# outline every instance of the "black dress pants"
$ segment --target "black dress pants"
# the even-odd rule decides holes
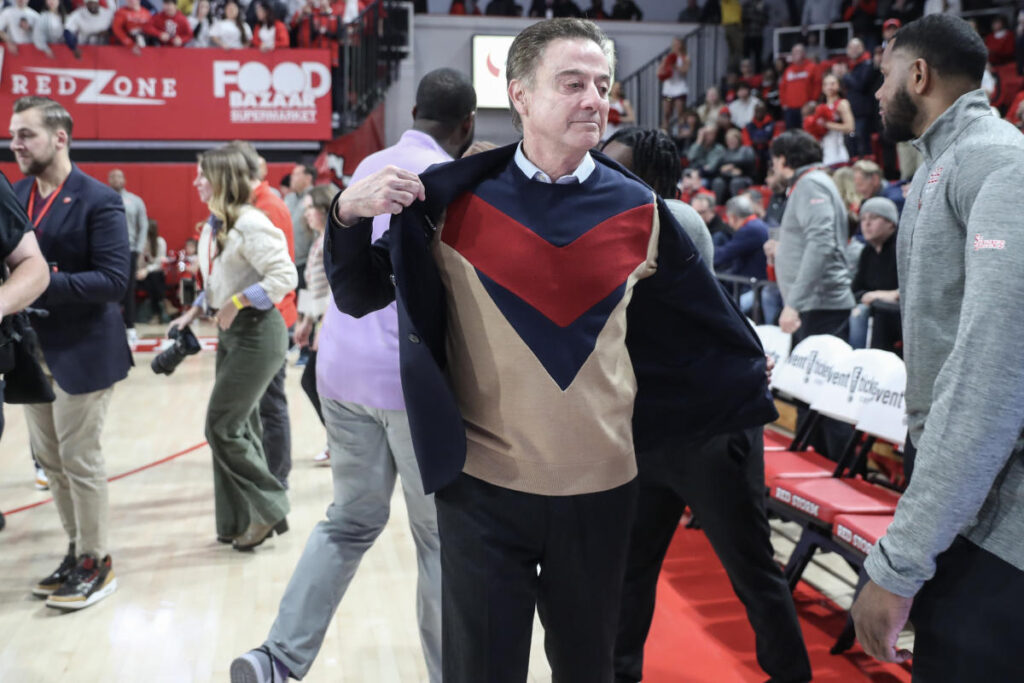
[[[800,312],[801,326],[792,336],[792,346],[794,347],[806,338],[813,335],[832,335],[848,342],[850,309],[838,310],[816,310]],[[821,417],[810,435],[810,444],[823,456],[838,462],[854,432],[853,426],[830,418]],[[798,431],[803,425],[809,411],[805,408],[799,408],[797,424]]]
[[[614,679],[612,658],[629,535],[638,488],[635,481],[604,492],[571,496],[544,496],[512,491],[463,474],[435,495],[441,544],[443,608],[443,678],[446,683],[523,683],[527,678],[534,610],[538,611],[545,630],[545,649],[552,671],[552,683],[611,683]]]
[[[971,681],[990,683],[1008,683],[1024,680],[1024,668],[1020,660],[1024,643],[1024,572],[962,537],[958,537],[948,549],[936,558],[936,575],[925,584],[916,597],[910,615],[915,631],[913,678],[914,683],[957,683]]]
[[[654,612],[657,579],[668,548],[686,505],[690,506],[729,577],[735,593],[743,603],[756,638],[756,654],[759,665],[775,682],[810,681],[810,664],[790,591],[780,568],[774,560],[764,502],[763,436],[759,428],[714,437],[703,442],[677,443],[662,449],[639,454],[639,489],[637,511],[632,534],[615,651],[616,682],[633,683],[641,680],[644,647]]]

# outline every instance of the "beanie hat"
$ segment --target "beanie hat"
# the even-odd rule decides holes
[[[860,210],[861,217],[866,213],[871,213],[881,217],[891,222],[897,226],[899,222],[899,214],[896,204],[890,199],[883,197],[873,197],[861,203]]]

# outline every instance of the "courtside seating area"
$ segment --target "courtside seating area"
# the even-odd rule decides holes
[[[762,325],[755,327],[766,351],[777,362],[770,386],[778,399],[806,407],[810,411],[795,438],[788,444],[779,432],[767,428],[765,438],[765,479],[770,512],[801,527],[800,537],[784,570],[792,590],[817,550],[838,553],[858,574],[857,593],[867,580],[862,561],[890,524],[900,497],[897,489],[865,479],[866,463],[878,440],[902,450],[907,430],[904,401],[906,374],[902,359],[891,353],[875,349],[853,350],[843,340],[825,335],[808,337],[790,351],[790,338],[775,326]],[[812,426],[824,417],[851,425],[855,429],[839,462],[830,461],[809,448],[806,442]],[[850,619],[831,652],[838,653],[849,649],[855,638]]]

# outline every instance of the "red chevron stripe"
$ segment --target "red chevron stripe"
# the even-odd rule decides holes
[[[569,244],[561,247],[551,244],[526,227],[475,195],[467,192],[449,206],[440,239],[457,251],[481,272],[534,307],[557,325],[566,327],[613,292],[646,258],[651,234],[654,207],[653,203],[638,206],[603,221]]]

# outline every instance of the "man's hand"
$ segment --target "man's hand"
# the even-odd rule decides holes
[[[336,206],[336,218],[344,225],[351,225],[361,218],[369,218],[383,214],[397,214],[417,200],[425,200],[425,190],[416,173],[390,165],[383,169],[351,185],[343,191]]]
[[[305,348],[309,343],[313,325],[311,319],[304,316],[297,326],[294,331],[294,342],[301,348]]]
[[[797,331],[802,325],[799,314],[793,307],[785,306],[782,311],[779,318],[779,327],[783,332],[791,334]]]
[[[896,650],[896,643],[900,632],[907,622],[912,604],[914,598],[905,598],[889,592],[870,580],[861,591],[858,598],[850,610],[855,623],[857,637],[865,651],[874,658],[884,662],[905,662],[913,655],[906,649]]]
[[[770,239],[764,242],[763,247],[764,252],[769,264],[773,264],[778,245],[778,240]]]
[[[869,305],[875,301],[880,301],[894,304],[899,302],[899,290],[875,290],[867,292],[862,296],[861,303]]]
[[[775,366],[775,362],[771,356],[766,354],[765,356],[766,362],[766,381],[770,384],[772,377],[772,373]]]

